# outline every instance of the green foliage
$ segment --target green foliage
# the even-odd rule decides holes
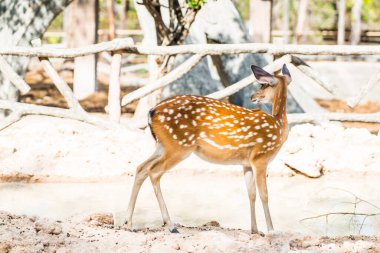
[[[62,38],[57,36],[51,36],[47,38],[47,42],[50,44],[57,44],[62,42]]]
[[[249,21],[250,9],[250,0],[239,0],[234,2],[236,7],[238,10],[243,20],[247,21],[248,19]]]
[[[48,29],[50,31],[61,31],[63,22],[63,12],[61,12],[51,23]]]
[[[379,25],[380,21],[380,1],[376,0],[363,0],[362,15],[362,20],[365,22],[369,23],[369,25],[375,25],[375,24]]]
[[[187,4],[190,9],[194,9],[196,10],[200,9],[202,5],[206,3],[206,0],[186,0],[186,2]]]
[[[324,29],[331,29],[336,27],[337,18],[336,13],[336,11],[334,7],[334,0],[322,1],[318,0],[314,0],[310,2],[310,8],[312,15],[310,19],[310,24],[312,28],[317,30],[321,28]],[[297,13],[294,14],[297,15]]]

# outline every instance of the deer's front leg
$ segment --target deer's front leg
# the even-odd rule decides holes
[[[256,218],[255,209],[256,190],[255,179],[252,168],[247,166],[243,166],[244,172],[244,176],[248,193],[249,201],[250,201],[251,217],[251,233],[258,233]]]
[[[255,170],[256,180],[258,189],[262,203],[264,211],[267,226],[268,232],[273,231],[273,226],[269,209],[268,202],[268,193],[266,179],[266,173],[268,162],[265,160],[259,160],[257,161],[253,161],[252,163]]]

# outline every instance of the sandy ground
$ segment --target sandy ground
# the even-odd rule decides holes
[[[304,221],[302,219],[330,212],[353,212],[373,214],[380,213],[378,193],[380,191],[379,176],[351,175],[339,173],[329,173],[318,179],[311,179],[300,176],[288,177],[268,177],[268,183],[271,209],[276,232],[272,234],[249,235],[249,206],[243,177],[227,171],[223,173],[208,172],[192,174],[192,172],[179,170],[166,174],[162,181],[162,190],[173,220],[184,226],[179,226],[180,234],[170,234],[165,228],[161,228],[162,221],[156,199],[149,181],[143,185],[137,203],[134,219],[134,227],[138,232],[130,232],[114,224],[121,225],[125,215],[133,177],[122,177],[121,182],[89,183],[0,183],[0,210],[5,210],[0,213],[0,252],[199,252],[380,252],[380,216],[368,217],[344,215],[330,216],[326,225],[326,217],[317,218]],[[257,208],[259,230],[266,232],[261,204],[258,200]]]
[[[180,234],[170,234],[165,228],[153,229],[146,229],[135,232],[126,231],[123,227],[116,227],[112,225],[112,218],[106,215],[96,214],[82,219],[57,221],[28,216],[21,216],[0,212],[0,252],[137,252],[272,252],[380,252],[380,242],[378,237],[358,236],[334,237],[314,237],[291,233],[276,233],[264,235],[251,235],[246,231],[221,228],[216,221],[210,222],[203,226],[194,228],[179,226]]]
[[[380,200],[378,194],[380,190],[380,176],[363,176],[335,173],[326,175],[317,179],[309,179],[301,176],[287,177],[268,177],[269,203],[273,221],[276,231],[291,231],[297,233],[322,236],[351,235],[379,235],[380,225]],[[58,220],[63,220],[78,216],[82,217],[95,213],[111,213],[117,225],[122,225],[126,216],[126,212],[133,181],[133,177],[121,177],[119,182],[73,183],[41,183],[37,184],[19,183],[0,183],[0,210],[19,215],[29,215]],[[247,230],[250,228],[249,204],[243,174],[235,175],[228,172],[224,173],[220,172],[216,173],[208,172],[194,174],[184,171],[168,172],[162,179],[161,185],[165,201],[173,221],[189,227],[201,226],[212,220],[218,221],[222,227]],[[162,219],[154,192],[148,179],[143,185],[139,194],[133,219],[133,228],[142,229],[147,227],[156,228],[162,226]],[[261,231],[266,231],[265,220],[261,204],[258,197],[256,208],[258,227]],[[333,215],[326,217],[322,214],[344,212],[348,215]],[[349,215],[349,213],[378,214],[373,216]]]

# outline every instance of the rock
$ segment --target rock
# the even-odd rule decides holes
[[[108,225],[112,225],[114,224],[114,220],[112,214],[93,214],[89,216],[88,216],[85,220],[90,223],[96,225],[104,225],[104,224]]]
[[[203,226],[218,227],[220,227],[220,223],[217,221],[210,221],[205,224]]]
[[[51,228],[50,233],[50,234],[57,235],[61,234],[62,232],[62,228],[59,226],[55,226]]]

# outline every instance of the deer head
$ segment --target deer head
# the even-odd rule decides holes
[[[277,75],[275,76],[270,74],[258,66],[252,65],[251,69],[256,78],[258,82],[261,86],[251,97],[252,102],[259,104],[269,102],[273,103],[275,98],[275,94],[279,94],[278,89],[281,89],[283,84],[289,85],[291,81],[291,77],[288,69],[284,63],[282,70],[282,76]]]

